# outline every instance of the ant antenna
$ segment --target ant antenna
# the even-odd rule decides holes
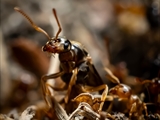
[[[29,21],[33,28],[39,32],[44,33],[50,41],[51,38],[46,31],[45,31],[41,28],[36,25],[25,12],[23,12],[20,8],[16,7],[14,7],[14,10],[18,11],[20,13]]]
[[[56,20],[58,25],[59,29],[56,35],[55,40],[57,40],[58,36],[62,29],[61,30],[61,26],[58,19],[56,12],[57,11],[53,8],[52,10]]]
[[[147,83],[152,83],[152,81],[150,80],[143,80],[143,81],[138,78],[134,79],[137,80],[135,81],[143,85]]]

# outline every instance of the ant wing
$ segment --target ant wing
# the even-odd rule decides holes
[[[90,62],[87,61],[83,63],[79,66],[79,71],[77,77],[77,81],[78,83],[82,84],[86,85],[85,84],[89,86],[98,86],[103,84],[103,82],[94,65]]]
[[[92,81],[95,81],[93,82],[94,83],[94,86],[98,86],[104,84],[103,80],[101,78],[94,65],[92,63],[89,63],[89,69],[90,69],[89,76],[90,76],[91,80],[88,81],[91,81],[92,80]],[[93,80],[92,79],[93,79]]]

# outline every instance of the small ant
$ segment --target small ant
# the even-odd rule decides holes
[[[146,86],[145,87],[145,90],[143,91],[144,95],[145,93],[144,100],[148,106],[149,109],[148,110],[153,112],[154,111],[158,112],[160,111],[159,107],[160,109],[160,74],[159,72],[159,76],[151,80],[145,80],[141,81],[138,77],[136,80],[137,81],[142,85]]]
[[[146,116],[148,116],[146,104],[141,101],[137,95],[133,95],[132,92],[131,88],[128,86],[124,84],[119,84],[109,90],[109,94],[119,98],[121,100],[127,100],[127,111],[129,111],[129,117],[131,117],[133,115],[137,116],[141,115],[143,110],[145,110]]]
[[[58,25],[59,29],[55,37],[51,38],[44,30],[36,25],[29,17],[29,16],[20,9],[16,7],[14,9],[23,15],[30,23],[34,29],[41,33],[45,34],[48,39],[47,43],[42,47],[42,51],[47,52],[53,55],[57,53],[59,55],[60,67],[60,72],[42,76],[42,89],[44,98],[49,107],[51,106],[49,102],[49,100],[47,100],[47,96],[51,96],[51,94],[48,88],[49,86],[55,90],[62,90],[62,88],[56,88],[51,86],[47,84],[46,83],[48,79],[52,79],[54,78],[61,77],[62,79],[68,86],[67,94],[65,98],[64,97],[65,103],[69,103],[68,102],[72,88],[73,85],[77,84],[81,84],[83,87],[83,91],[88,92],[104,90],[102,94],[101,101],[104,101],[105,101],[108,91],[108,86],[105,84],[103,82],[93,64],[91,58],[86,50],[82,44],[76,41],[72,41],[65,38],[59,37],[58,36],[62,29],[61,28],[55,9],[52,9],[54,15]],[[99,110],[101,112],[104,102],[101,102],[101,103]],[[63,90],[66,89],[66,85],[63,89]]]
[[[139,82],[141,82],[139,83],[143,85],[147,85],[146,88],[147,86],[147,91],[149,94],[148,95],[148,99],[151,100],[147,102],[159,103],[158,102],[160,98],[159,99],[160,89],[160,78],[158,77],[156,78],[155,78],[151,80],[145,80],[141,81],[137,78],[136,80]],[[149,96],[152,95],[152,97]]]

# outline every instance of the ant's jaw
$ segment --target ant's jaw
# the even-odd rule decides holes
[[[47,44],[43,46],[42,49],[43,52],[56,53],[58,52],[58,50],[56,46],[55,45]]]

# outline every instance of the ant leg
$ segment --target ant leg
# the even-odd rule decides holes
[[[90,92],[99,91],[104,89],[104,90],[101,96],[101,101],[100,106],[98,111],[100,112],[102,109],[105,101],[107,97],[108,91],[108,86],[106,84],[102,84],[104,85],[101,85],[97,87],[84,86],[82,87],[82,91],[86,92]]]
[[[143,103],[143,107],[145,111],[146,115],[147,116],[148,116],[147,107],[145,103]]]
[[[56,91],[62,91],[67,89],[67,85],[65,84],[62,88],[58,88],[51,85],[47,83],[46,82],[46,86],[50,87],[51,88]]]
[[[133,103],[129,112],[129,117],[130,119],[134,111],[136,111],[136,108],[137,104],[135,103]]]
[[[46,96],[49,95],[50,97],[51,94],[49,90],[49,89],[46,88],[46,83],[48,79],[56,78],[64,74],[63,70],[62,72],[59,72],[54,74],[46,75],[42,76],[41,81],[42,91],[44,99],[49,107],[51,107],[49,101],[48,101]]]
[[[73,73],[71,77],[71,79],[69,83],[66,97],[64,99],[66,104],[67,102],[68,104],[68,100],[72,89],[72,87],[75,83],[77,79],[78,69],[79,68],[76,68],[72,71]]]
[[[107,79],[114,83],[119,84],[120,84],[120,82],[118,78],[110,71],[112,70],[109,70],[109,69],[105,67],[105,70],[107,74],[106,75]]]

